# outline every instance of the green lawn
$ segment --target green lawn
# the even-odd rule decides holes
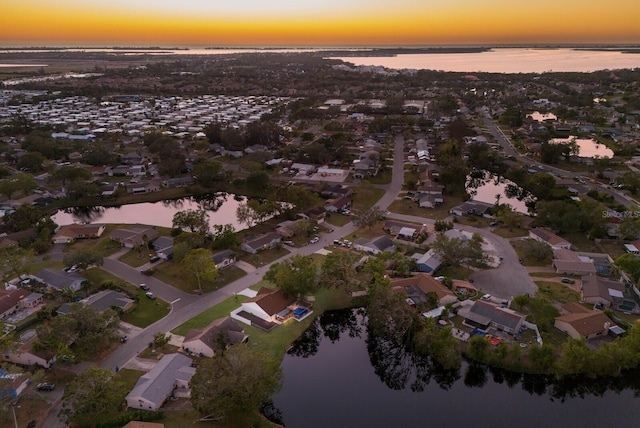
[[[562,303],[575,302],[579,302],[579,294],[563,284],[554,282],[542,281],[534,281],[538,288],[538,296],[542,296],[547,300]]]
[[[132,249],[120,257],[118,260],[130,266],[135,268],[139,267],[143,265],[149,261],[149,253],[145,251],[145,252],[141,251],[138,249]]]
[[[139,289],[136,285],[131,284],[99,268],[91,268],[81,274],[86,278],[93,284],[92,291],[95,291],[104,281],[112,281],[123,285],[132,294],[138,296],[138,302],[135,309],[128,313],[121,316],[122,321],[129,323],[142,328],[147,327],[168,314],[170,310],[170,305],[166,302],[160,299],[151,300],[146,297],[143,290]]]
[[[135,385],[138,380],[145,372],[136,370],[123,368],[119,370],[115,376],[125,383],[125,390],[131,390]]]
[[[454,268],[449,266],[437,269],[435,276],[443,276],[448,277],[454,279],[466,280],[474,272],[470,269],[462,266]]]
[[[392,177],[392,169],[388,169],[384,171],[373,177],[369,177],[368,176],[367,181],[372,184],[387,184],[391,183]]]
[[[256,254],[241,253],[240,258],[245,261],[257,267],[263,266],[289,254],[289,251],[284,247],[280,248],[276,247],[274,248],[262,251]]]
[[[357,211],[366,210],[372,206],[384,195],[385,191],[379,188],[373,187],[365,183],[364,183],[352,188],[353,192],[353,199],[352,208]]]
[[[153,277],[187,293],[199,293],[197,284],[193,284],[187,281],[184,277],[181,265],[172,261],[166,261],[155,266],[155,270]],[[201,284],[203,292],[206,293],[214,291],[244,276],[245,272],[236,267],[231,267],[219,272],[219,277],[212,281],[202,281]]]
[[[416,216],[440,220],[444,219],[450,216],[449,210],[462,202],[462,198],[459,196],[446,195],[444,198],[444,202],[441,206],[434,208],[421,208],[413,201],[404,199],[396,200],[389,206],[389,210],[396,213]]]
[[[534,258],[525,256],[522,252],[522,247],[530,241],[511,241],[511,244],[514,248],[520,259],[522,259],[524,266],[541,266],[543,267],[551,265],[551,258],[543,260],[538,260]]]
[[[493,230],[493,233],[506,239],[520,237],[528,236],[528,230],[521,228],[514,228],[511,230],[505,227],[498,227]]]
[[[249,298],[242,295],[235,295],[212,307],[199,314],[172,330],[171,333],[183,336],[190,330],[202,328],[208,325],[213,321],[219,318],[229,316],[229,313],[240,306],[240,305]]]
[[[608,254],[614,260],[620,256],[626,253],[623,246],[622,242],[600,242],[600,246],[603,252]]]
[[[64,250],[66,252],[72,252],[80,250],[93,250],[101,253],[104,257],[113,254],[122,248],[120,244],[114,241],[110,240],[109,236],[112,231],[123,226],[119,224],[110,224],[105,226],[105,230],[100,238],[92,239],[81,239],[71,244],[67,245]]]
[[[572,245],[573,248],[579,251],[590,252],[599,252],[600,250],[596,244],[591,240],[588,239],[584,233],[574,233],[570,234],[563,234],[562,237],[569,241]]]
[[[327,213],[326,215],[325,222],[329,223],[334,226],[339,227],[341,227],[352,221],[352,217],[350,216],[344,215],[337,213]]]

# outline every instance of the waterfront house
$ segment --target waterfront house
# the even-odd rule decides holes
[[[242,242],[241,247],[242,250],[251,254],[256,254],[261,251],[272,248],[280,244],[282,240],[282,236],[275,232],[271,232],[264,234],[257,237],[248,237]]]
[[[560,237],[548,229],[542,228],[535,228],[529,231],[529,237],[540,242],[543,242],[551,246],[553,250],[562,249],[571,249],[571,243]]]
[[[110,239],[119,243],[124,247],[129,248],[133,248],[145,244],[145,242],[151,242],[159,236],[159,233],[151,226],[136,224],[138,225],[131,225],[125,228],[119,228],[112,231],[110,235]]]
[[[59,244],[63,243],[66,244],[74,242],[78,239],[83,239],[96,238],[100,237],[105,230],[106,226],[105,224],[71,224],[59,228],[52,239],[52,244]]]
[[[581,295],[582,301],[592,304],[600,304],[606,307],[610,307],[616,300],[621,301],[624,297],[624,284],[620,282],[606,279],[595,275],[590,275],[581,277]]]
[[[212,255],[212,259],[215,264],[217,269],[221,270],[234,264],[237,259],[237,255],[231,250],[227,249],[219,252],[217,252]]]
[[[396,292],[401,292],[407,295],[415,304],[428,302],[428,294],[433,293],[437,296],[438,302],[438,306],[443,306],[449,303],[453,303],[458,300],[454,293],[433,277],[425,273],[420,273],[408,278],[403,278],[391,279],[392,290]]]
[[[524,322],[524,316],[506,308],[499,307],[486,301],[479,300],[474,302],[467,312],[463,316],[465,319],[465,323],[472,326],[486,331],[490,326],[509,333],[516,334],[520,330]]]
[[[610,328],[615,325],[605,313],[599,311],[588,309],[579,304],[574,302],[564,304],[562,308],[565,313],[555,319],[554,326],[574,339],[579,340],[583,338],[586,340],[598,337],[607,336]]]

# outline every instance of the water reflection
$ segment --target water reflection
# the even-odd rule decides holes
[[[515,183],[505,178],[484,170],[473,170],[467,178],[466,188],[471,200],[492,204],[506,204],[516,211],[525,214],[529,212],[529,207],[535,203],[535,197]]]
[[[77,207],[60,210],[51,218],[60,226],[76,223],[136,224],[145,224],[163,227],[172,227],[173,216],[176,212],[190,209],[194,210],[203,209],[207,211],[210,225],[232,224],[236,230],[246,229],[246,225],[238,221],[236,213],[238,205],[243,201],[245,197],[223,193],[214,193],[198,197],[163,201],[152,203],[140,203],[109,207],[96,206],[90,207]]]
[[[427,358],[415,355],[406,348],[372,336],[368,330],[366,313],[362,308],[324,313],[319,317],[293,346],[283,360],[284,382],[282,391],[274,395],[268,411],[289,427],[363,426],[372,427],[442,425],[454,426],[506,427],[573,426],[637,426],[640,410],[637,405],[637,397],[640,391],[640,370],[625,372],[620,378],[601,378],[567,377],[559,380],[552,377],[514,373],[473,363],[464,363],[460,370],[444,371]]]

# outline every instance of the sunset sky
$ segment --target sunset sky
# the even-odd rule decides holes
[[[6,0],[0,13],[0,45],[36,45],[205,46],[236,45],[254,46],[391,45],[573,43],[640,43],[640,0],[540,0],[532,2],[507,0],[225,0]]]

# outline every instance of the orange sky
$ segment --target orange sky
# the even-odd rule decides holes
[[[95,0],[21,0],[4,3],[0,15],[0,45],[140,45],[189,46],[240,45],[359,45],[561,43],[640,43],[640,0],[539,0],[535,2],[508,0],[321,0],[310,2],[296,0],[113,0],[99,4]]]

